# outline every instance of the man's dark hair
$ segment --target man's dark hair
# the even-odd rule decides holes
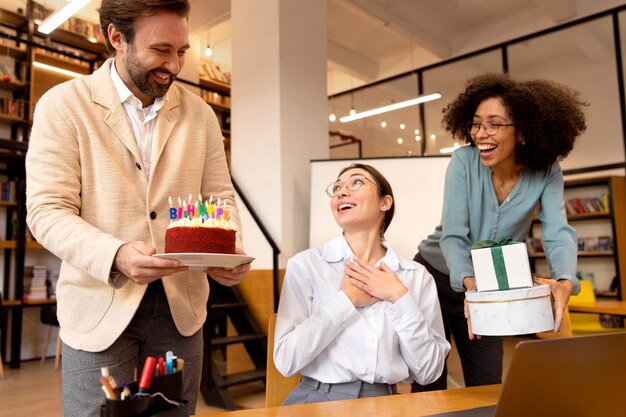
[[[116,51],[112,46],[108,37],[108,28],[111,23],[121,34],[125,42],[130,43],[134,40],[135,34],[135,23],[138,18],[154,15],[158,12],[167,12],[175,14],[182,17],[188,17],[190,9],[190,5],[188,0],[102,0],[99,10],[101,28],[106,41],[106,45],[110,54],[115,55]]]

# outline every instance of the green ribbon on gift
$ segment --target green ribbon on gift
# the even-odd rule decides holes
[[[471,249],[477,249],[490,248],[499,290],[508,290],[509,288],[504,258],[501,246],[518,243],[509,237],[506,237],[497,242],[490,240],[486,240],[478,241],[471,245]]]

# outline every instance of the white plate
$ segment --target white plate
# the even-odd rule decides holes
[[[255,258],[248,256],[232,254],[191,253],[160,253],[153,256],[165,259],[171,259],[178,260],[182,266],[188,266],[195,269],[199,268],[216,267],[221,267],[227,269],[231,269],[242,264],[253,261]]]

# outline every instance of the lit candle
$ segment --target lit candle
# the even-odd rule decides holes
[[[177,209],[173,207],[173,202],[171,196],[168,197],[169,207],[169,215],[170,223],[176,219],[177,217]]]
[[[178,200],[178,219],[181,219],[183,216],[182,207],[182,203],[179,195]]]
[[[221,201],[218,197],[217,208],[217,213],[216,215],[217,219],[221,219],[220,218],[223,214],[223,207],[220,207],[220,201]]]
[[[202,219],[204,221],[207,219],[208,215],[207,211],[207,207],[208,203],[207,204],[206,200],[204,204],[201,202],[199,206],[199,215]]]

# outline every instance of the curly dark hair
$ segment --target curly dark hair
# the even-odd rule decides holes
[[[576,138],[585,131],[586,126],[583,108],[587,103],[580,100],[579,93],[565,86],[552,81],[542,80],[515,81],[506,74],[485,74],[473,78],[467,81],[466,88],[457,98],[443,109],[444,117],[441,125],[457,139],[476,146],[466,127],[472,120],[478,106],[483,100],[491,98],[500,98],[513,122],[516,133],[521,139],[517,144],[515,154],[516,162],[532,169],[544,169],[568,155],[573,148]]]
[[[391,196],[393,201],[390,209],[385,212],[385,217],[383,222],[381,225],[381,237],[389,226],[395,214],[395,201],[392,188],[388,181],[377,169],[370,165],[358,163],[353,163],[339,171],[338,178],[347,171],[353,169],[362,169],[372,175],[377,183],[378,187],[378,193],[380,197],[384,197],[387,195]]]
[[[190,5],[188,0],[102,0],[101,6],[98,10],[100,17],[101,30],[105,38],[107,49],[111,55],[115,55],[116,51],[112,46],[108,37],[108,28],[111,23],[120,32],[127,43],[132,43],[135,36],[135,23],[138,18],[142,17],[151,16],[160,11],[164,11],[176,14],[182,17],[188,17],[190,9]]]

